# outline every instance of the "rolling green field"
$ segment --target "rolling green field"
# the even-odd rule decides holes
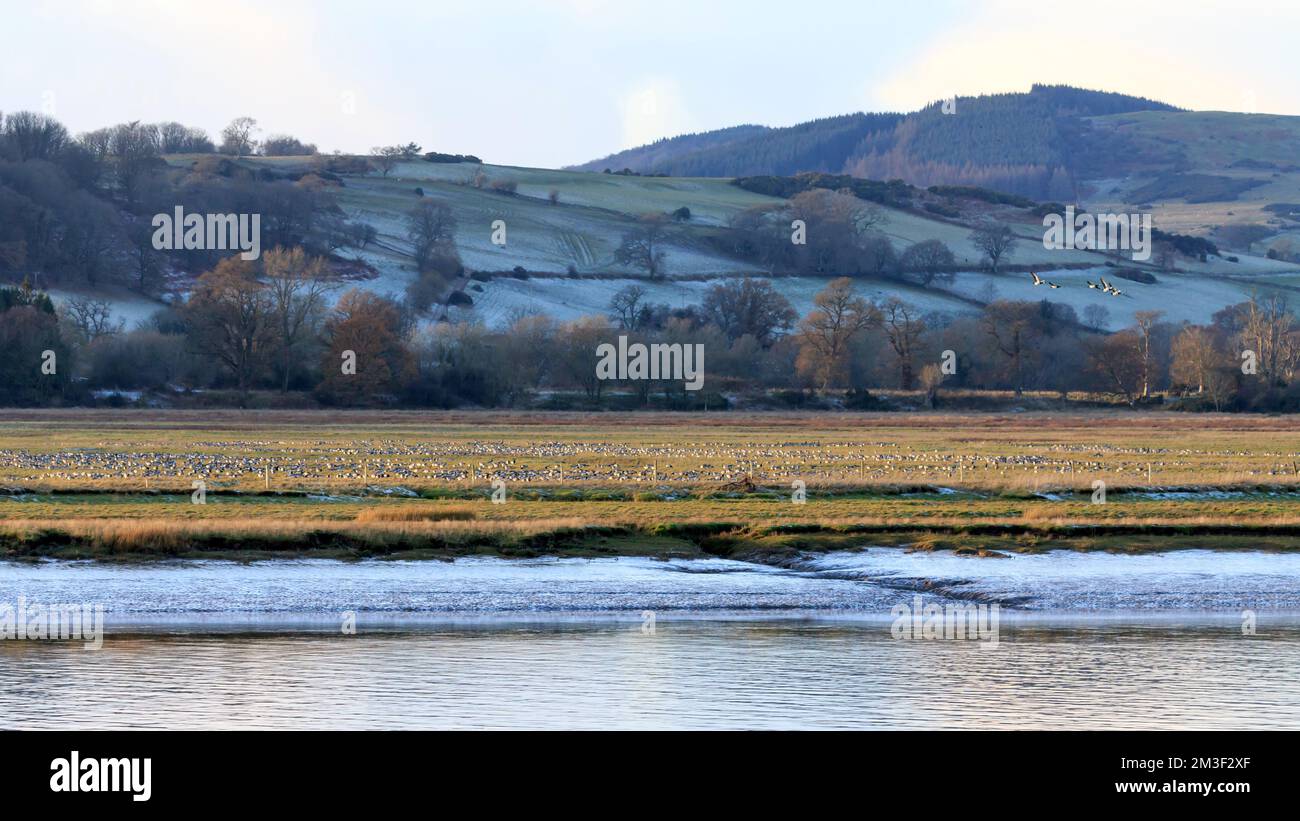
[[[415,205],[414,187],[420,186],[428,196],[443,196],[452,206],[459,222],[458,248],[500,259],[498,270],[514,267],[504,264],[512,259],[534,271],[562,272],[570,262],[583,272],[625,270],[613,261],[613,250],[635,214],[666,213],[686,205],[691,211],[691,221],[676,228],[687,239],[711,227],[725,226],[733,215],[752,206],[775,206],[784,200],[751,193],[720,178],[660,178],[472,164],[444,164],[416,161],[398,164],[387,178],[376,175],[349,179],[341,197],[345,208],[355,209],[360,216],[386,224]],[[969,240],[970,227],[880,206],[887,219],[879,228],[901,249],[921,240],[938,239],[948,244],[960,262],[977,268],[981,254]],[[1016,226],[1018,233],[1037,244],[1024,242],[1017,263],[1042,265],[1083,264],[1103,265],[1104,256],[1085,251],[1047,251],[1041,245],[1041,226]],[[709,254],[697,260],[698,249],[678,243],[670,276],[752,271],[753,264]],[[554,247],[550,235],[578,232],[599,249],[593,254],[568,256]],[[518,227],[519,245],[498,248],[488,241],[492,219],[505,219],[508,225]],[[507,180],[518,183],[518,196],[510,197],[468,184],[480,168],[490,181]],[[559,206],[551,205],[547,198],[551,190],[559,193]],[[473,265],[490,270],[493,266],[469,260]],[[547,235],[543,241],[534,236],[539,232]],[[391,238],[402,242],[399,230]]]
[[[397,164],[389,176],[348,177],[338,196],[351,217],[375,225],[381,241],[359,255],[380,274],[364,285],[396,296],[415,275],[409,263],[404,216],[419,200],[415,188],[450,205],[458,221],[456,243],[467,265],[477,270],[504,271],[520,266],[532,274],[528,281],[505,277],[474,285],[472,308],[449,310],[452,319],[502,324],[518,310],[539,310],[563,320],[605,312],[611,294],[635,280],[648,290],[648,299],[678,306],[700,303],[711,279],[757,273],[753,263],[728,257],[708,242],[734,214],[751,206],[775,206],[784,201],[747,192],[724,179],[644,177],[473,164],[446,164],[412,161]],[[1012,263],[1056,271],[1053,278],[1067,285],[1051,297],[1080,311],[1098,303],[1110,311],[1112,330],[1126,327],[1137,310],[1163,310],[1168,320],[1202,322],[1222,307],[1248,299],[1259,277],[1296,273],[1295,264],[1238,254],[1238,261],[1185,261],[1186,274],[1157,273],[1157,283],[1133,285],[1118,302],[1085,286],[1115,260],[1097,252],[1043,248],[1041,223],[1011,222],[1018,239]],[[935,238],[947,244],[965,270],[950,284],[922,289],[897,281],[862,281],[861,288],[875,298],[897,296],[927,309],[960,314],[989,299],[1042,299],[1025,273],[983,273],[980,253],[972,244],[968,225],[881,206],[885,221],[878,227],[900,252],[913,243]],[[667,244],[667,280],[651,281],[613,259],[616,248],[638,213],[670,211],[689,206],[693,219],[674,228],[678,237]],[[1200,233],[1208,219],[1221,223],[1260,221],[1263,202],[1192,204],[1174,200],[1158,203],[1156,223]],[[815,277],[777,277],[771,282],[802,314],[811,309],[812,297],[826,280]],[[518,184],[517,197],[471,186],[470,181],[481,170],[490,182],[507,179]],[[498,218],[507,224],[507,245],[491,244],[491,226]],[[1104,208],[1127,213],[1133,206],[1115,200]],[[567,270],[601,280],[568,279]],[[558,192],[559,206],[549,203],[549,192]],[[288,161],[254,158],[251,163]]]
[[[1300,150],[1300,117],[1263,114],[1145,111],[1091,118],[1095,127],[1129,137],[1140,153],[1163,158],[1169,167],[1177,166],[1182,174],[1198,174],[1259,183],[1230,199],[1205,202],[1187,202],[1177,196],[1149,201],[1158,228],[1203,236],[1218,225],[1241,224],[1269,225],[1276,233],[1286,231],[1263,207],[1269,203],[1300,202],[1300,169],[1296,168]],[[1106,181],[1101,189],[1086,199],[1090,210],[1124,212],[1143,201],[1133,193],[1152,180],[1148,177],[1136,177],[1122,181]],[[1262,256],[1265,248],[1251,249]],[[1218,270],[1232,272],[1220,264]]]
[[[502,327],[521,312],[540,311],[562,321],[607,312],[611,295],[633,282],[646,289],[648,301],[679,307],[700,304],[706,290],[720,278],[763,274],[754,263],[729,256],[713,242],[733,215],[752,206],[776,206],[784,201],[748,192],[721,178],[645,177],[470,163],[433,163],[417,160],[398,163],[389,173],[347,174],[334,192],[349,219],[373,225],[379,237],[364,249],[343,250],[365,269],[356,286],[400,299],[415,276],[405,217],[423,198],[448,203],[457,221],[455,240],[461,257],[470,270],[504,273],[522,267],[529,279],[498,275],[487,282],[455,282],[473,301],[473,306],[446,308],[448,319]],[[972,311],[991,299],[1043,299],[1022,268],[1034,266],[1065,286],[1050,296],[1080,312],[1093,304],[1109,311],[1108,330],[1128,327],[1139,310],[1160,310],[1170,322],[1206,322],[1220,308],[1247,300],[1252,292],[1275,290],[1298,270],[1295,264],[1265,258],[1263,242],[1249,254],[1232,249],[1238,260],[1183,260],[1179,274],[1157,271],[1155,283],[1134,283],[1118,301],[1085,285],[1121,260],[1094,251],[1043,249],[1041,224],[1021,212],[1005,215],[1019,238],[1010,261],[1019,269],[994,275],[983,270],[979,251],[971,244],[969,224],[882,207],[886,219],[879,227],[899,252],[921,240],[940,239],[953,251],[962,270],[953,281],[923,289],[894,279],[860,279],[859,289],[873,299],[897,296],[925,310],[954,314]],[[1268,222],[1264,196],[1293,200],[1267,187],[1247,192],[1239,202],[1186,203],[1176,198],[1153,203],[1157,227],[1202,235],[1216,224]],[[673,225],[674,236],[666,244],[666,278],[654,280],[614,259],[620,240],[641,213],[668,213],[682,206],[691,209],[691,220]],[[1087,199],[1088,210],[1129,213],[1136,207],[1127,200],[1145,177],[1109,182]],[[802,316],[825,281],[825,277],[777,277],[770,280]],[[246,167],[300,172],[311,169],[309,157],[249,157],[237,161]],[[1157,133],[1163,119],[1112,122],[1115,128]],[[1261,171],[1206,166],[1197,173],[1260,175]],[[507,235],[504,246],[491,242],[494,221],[504,221]],[[518,185],[514,197],[490,189],[499,180]],[[123,315],[139,318],[140,307],[120,305]],[[1230,160],[1207,150],[1205,163]],[[178,155],[169,161],[183,166],[196,158]],[[482,189],[471,184],[480,171],[487,178]]]
[[[563,414],[351,412],[322,415],[286,412],[8,412],[0,416],[0,550],[10,556],[157,556],[364,555],[449,557],[468,553],[594,555],[629,552],[659,555],[771,553],[879,544],[958,548],[983,553],[1063,547],[1116,550],[1206,546],[1292,549],[1300,545],[1300,434],[1287,419],[1132,414],[780,415]],[[194,503],[195,482],[203,483],[202,504]],[[807,499],[796,502],[797,482]]]

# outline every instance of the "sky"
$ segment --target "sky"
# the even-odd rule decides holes
[[[909,111],[948,96],[1026,90],[1036,81],[1136,94],[1195,109],[1300,114],[1300,3],[1250,0],[1137,3],[1099,0],[1084,3],[934,0],[882,3],[871,0],[647,0],[218,0],[63,0],[57,3],[0,0],[0,111],[33,110],[50,112],[76,133],[119,122],[178,120],[214,135],[237,115],[255,117],[263,135],[288,133],[328,151],[367,152],[372,146],[415,141],[427,150],[476,154],[488,162],[545,168],[579,163],[667,136],[747,123],[779,126],[856,111]]]

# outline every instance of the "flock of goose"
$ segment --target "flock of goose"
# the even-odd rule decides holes
[[[1087,282],[1088,288],[1092,289],[1099,290],[1112,296],[1122,296],[1124,292],[1110,283],[1102,277],[1099,277],[1099,283],[1095,283],[1089,280]],[[1037,273],[1031,272],[1032,284],[1035,286],[1045,285],[1052,289],[1060,289],[1062,286],[1056,283],[1046,280],[1040,278]]]
[[[215,485],[289,489],[377,483],[476,483],[500,479],[509,482],[563,485],[572,483],[653,484],[669,482],[692,484],[724,483],[747,479],[775,482],[797,478],[832,481],[879,480],[919,483],[937,477],[1009,476],[1031,474],[1148,473],[1153,465],[1163,472],[1189,472],[1227,466],[1236,452],[1173,454],[1152,448],[1130,448],[1100,443],[1063,452],[1045,443],[1037,453],[978,454],[904,448],[895,442],[853,442],[699,443],[639,445],[596,441],[532,442],[462,441],[207,442],[183,452],[124,449],[110,445],[46,452],[0,449],[0,473],[6,483],[85,487],[114,482],[129,486],[174,487],[202,477]]]

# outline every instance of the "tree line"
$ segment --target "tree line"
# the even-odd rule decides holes
[[[0,116],[0,277],[16,278],[29,273],[40,275],[39,285],[122,286],[150,296],[163,292],[169,270],[198,272],[216,265],[220,252],[163,253],[154,247],[151,217],[180,207],[192,213],[256,213],[261,215],[261,246],[302,246],[316,254],[327,254],[346,246],[361,246],[375,237],[373,229],[348,221],[335,201],[334,190],[341,180],[334,169],[347,158],[316,156],[309,173],[280,173],[264,169],[252,171],[231,160],[254,150],[315,154],[315,148],[280,134],[255,141],[256,121],[240,117],[224,130],[217,145],[202,130],[175,123],[124,123],[73,136],[56,119],[29,111]],[[198,155],[185,164],[169,164],[163,156],[181,153]]]
[[[75,298],[58,307],[30,283],[0,289],[0,390],[11,405],[111,404],[129,401],[225,405],[259,404],[440,407],[676,407],[723,406],[736,397],[780,397],[780,401],[875,407],[872,390],[917,390],[918,401],[941,407],[947,390],[1087,392],[1136,405],[1168,401],[1195,410],[1300,410],[1300,324],[1281,296],[1260,297],[1219,310],[1206,325],[1167,322],[1159,311],[1137,312],[1131,325],[1114,333],[1099,333],[1059,302],[995,300],[974,313],[954,315],[928,311],[897,297],[866,299],[847,276],[829,280],[803,317],[765,278],[724,279],[710,287],[699,304],[675,307],[652,302],[639,284],[618,290],[605,313],[566,320],[519,310],[498,329],[467,322],[427,322],[410,302],[349,287],[332,273],[324,258],[299,246],[271,248],[256,262],[229,256],[201,275],[187,299],[127,329],[104,302]],[[595,349],[624,335],[631,342],[704,345],[705,392],[691,395],[680,381],[604,381],[597,377]]]

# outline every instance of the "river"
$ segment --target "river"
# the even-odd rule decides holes
[[[715,559],[664,562],[647,559],[459,560],[455,562],[213,561],[123,565],[87,562],[0,563],[0,603],[103,604],[105,638],[97,651],[76,641],[0,640],[0,728],[904,728],[1165,729],[1300,728],[1300,555],[1193,550],[1132,556],[1059,551],[997,559],[881,548],[808,557],[786,569]],[[997,635],[951,639],[897,638],[897,608],[921,604],[998,607]]]

